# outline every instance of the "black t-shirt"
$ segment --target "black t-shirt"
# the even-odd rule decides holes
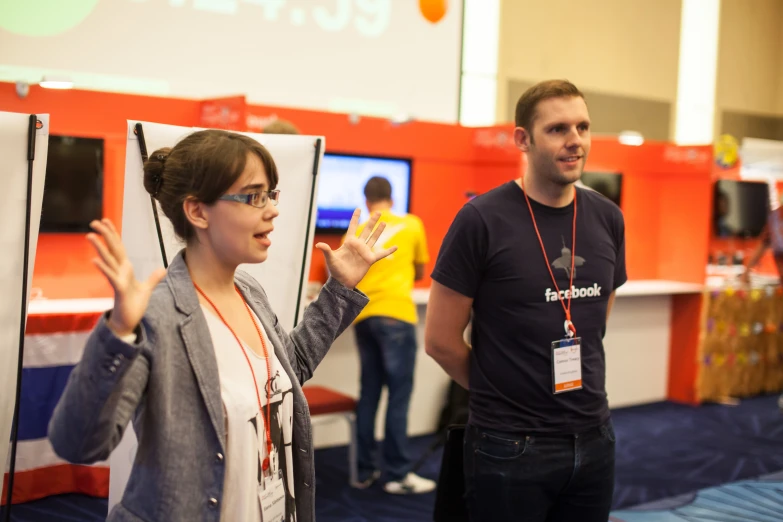
[[[605,333],[607,307],[610,294],[627,280],[625,262],[624,223],[622,212],[614,203],[596,192],[577,188],[576,256],[571,307],[572,320],[581,339],[582,389],[555,395],[553,391],[552,362],[552,342],[563,339],[565,314],[546,265],[522,189],[512,181],[470,201],[460,210],[443,241],[432,276],[435,281],[473,299],[472,347],[470,358],[470,422],[480,427],[506,432],[572,433],[600,425],[610,417],[605,388],[605,357],[602,341]],[[564,293],[569,287],[574,203],[562,208],[548,207],[531,200],[532,209],[559,289]]]

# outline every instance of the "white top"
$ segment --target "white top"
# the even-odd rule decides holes
[[[211,307],[202,305],[215,349],[220,379],[222,399],[227,429],[227,443],[225,459],[226,470],[220,521],[261,522],[261,514],[258,491],[263,487],[260,478],[262,462],[266,456],[266,437],[265,424],[267,405],[267,386],[271,385],[272,395],[271,427],[272,453],[267,475],[280,473],[283,478],[286,492],[286,521],[296,520],[293,482],[292,433],[293,399],[291,382],[276,356],[263,326],[254,313],[253,318],[265,339],[271,362],[271,383],[267,382],[267,371],[266,360],[257,354],[243,342],[246,358],[231,331],[215,314]],[[263,412],[259,413],[256,391],[247,359],[251,360],[257,381]]]

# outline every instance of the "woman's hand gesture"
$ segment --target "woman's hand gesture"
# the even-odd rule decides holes
[[[386,226],[384,222],[378,223],[380,213],[374,213],[358,237],[356,233],[360,213],[360,209],[356,209],[350,222],[345,241],[339,249],[333,251],[326,243],[319,243],[315,246],[323,252],[330,274],[337,280],[345,286],[352,289],[359,283],[366,274],[372,264],[388,256],[397,250],[396,245],[378,252],[372,249]]]
[[[162,280],[166,273],[165,269],[156,270],[145,282],[140,282],[135,279],[132,264],[128,259],[120,237],[113,224],[109,219],[91,222],[90,226],[97,233],[88,233],[87,238],[100,256],[92,261],[105,276],[114,290],[114,307],[111,313],[108,323],[115,335],[122,336],[130,334],[134,331],[140,322],[146,310],[152,292],[156,285]]]

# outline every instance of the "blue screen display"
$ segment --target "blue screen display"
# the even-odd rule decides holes
[[[397,214],[405,214],[409,212],[409,204],[411,173],[411,164],[409,160],[390,158],[368,157],[325,153],[319,172],[320,178],[318,188],[316,229],[322,232],[328,231],[339,232],[347,229],[354,210],[359,207],[362,211],[360,223],[369,219],[363,190],[366,183],[372,176],[381,176],[387,178],[392,188],[393,212]]]

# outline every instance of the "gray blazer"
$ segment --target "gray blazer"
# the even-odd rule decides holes
[[[138,450],[122,500],[113,508],[107,520],[113,522],[219,521],[225,470],[226,434],[218,370],[210,333],[181,251],[171,264],[163,281],[155,289],[133,345],[120,341],[110,330],[103,316],[88,339],[81,362],[74,369],[49,424],[49,437],[56,453],[69,462],[87,464],[108,459],[131,419],[138,438]],[[293,460],[297,521],[315,521],[315,476],[310,414],[300,385],[309,379],[335,339],[347,328],[369,300],[363,293],[348,289],[330,277],[317,298],[307,309],[300,324],[288,335],[278,323],[263,289],[252,277],[237,270],[236,282],[249,305],[261,320],[274,347],[275,353],[293,383],[294,410],[293,429]]]

